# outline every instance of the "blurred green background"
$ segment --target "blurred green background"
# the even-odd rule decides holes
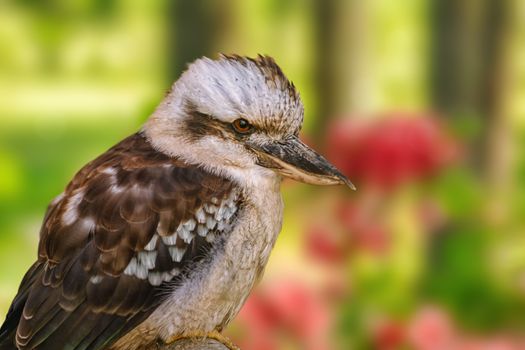
[[[303,138],[323,152],[355,181],[357,193],[343,188],[317,188],[285,181],[283,188],[286,205],[284,226],[263,280],[227,333],[245,349],[525,349],[525,2],[517,0],[400,0],[396,1],[278,0],[222,1],[24,0],[0,2],[0,314],[5,314],[24,273],[36,257],[39,227],[47,204],[82,165],[139,128],[189,62],[203,55],[216,57],[218,52],[273,56],[300,91],[306,108]]]

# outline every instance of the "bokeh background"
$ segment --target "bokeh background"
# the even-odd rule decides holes
[[[264,0],[236,1],[22,0],[0,2],[0,314],[5,314],[24,272],[36,257],[39,226],[46,206],[82,165],[140,127],[188,62],[203,55],[215,56],[220,52],[253,55],[260,53],[272,55],[301,92],[306,110],[303,139],[323,152],[350,177],[359,189],[355,193],[346,188],[319,188],[285,181],[283,188],[286,207],[284,226],[263,280],[227,332],[244,350],[285,349],[525,349],[525,2],[517,0],[386,0],[364,1]]]

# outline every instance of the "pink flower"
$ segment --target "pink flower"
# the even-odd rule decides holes
[[[461,341],[455,350],[519,350],[524,348],[523,343],[520,345],[516,342],[510,339],[507,339],[503,337],[498,337],[491,339],[492,338],[485,339],[481,338],[477,339],[475,338]]]
[[[373,211],[369,212],[367,206],[359,207],[357,202],[350,201],[340,204],[337,210],[339,220],[348,233],[349,241],[353,248],[361,249],[376,254],[382,254],[386,252],[390,245],[390,238],[385,227],[377,216],[378,214]]]
[[[390,113],[383,118],[372,121],[349,119],[337,120],[328,130],[328,158],[347,175],[358,183],[367,183],[386,188],[394,187],[404,182],[425,178],[435,173],[444,166],[454,160],[457,154],[457,145],[446,133],[441,125],[433,118],[426,116],[422,117],[398,113]]]
[[[408,336],[409,342],[416,350],[434,350],[453,349],[453,345],[456,337],[451,320],[446,313],[435,307],[428,307],[419,311],[412,320],[408,330]]]
[[[306,233],[306,250],[309,255],[310,256],[322,262],[331,263],[337,263],[342,261],[345,256],[345,246],[341,240],[338,240],[336,235],[332,232],[323,227],[317,225],[308,229]]]
[[[373,338],[376,349],[381,350],[393,350],[401,348],[404,343],[405,343],[406,333],[404,326],[398,322],[394,321],[386,321],[380,323],[374,330]]]
[[[235,329],[237,325],[240,329],[241,336],[235,333],[230,336],[235,339],[235,343],[243,349],[252,350],[270,350],[279,349],[277,341],[274,337],[268,336],[273,332],[275,325],[275,321],[277,317],[274,313],[273,308],[268,307],[267,302],[262,296],[257,293],[253,293],[243,307],[237,320],[229,330]]]
[[[252,294],[242,309],[236,321],[246,333],[235,342],[244,350],[277,349],[281,348],[279,340],[285,339],[289,343],[296,344],[304,349],[317,350],[324,350],[329,348],[327,338],[330,320],[326,304],[313,292],[300,283],[291,281],[281,281],[271,285],[266,289]]]
[[[359,230],[351,233],[355,246],[360,249],[379,255],[383,254],[387,252],[390,245],[390,238],[387,234],[385,230],[378,224],[372,222],[367,225],[359,228]]]

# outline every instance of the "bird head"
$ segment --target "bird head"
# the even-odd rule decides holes
[[[304,108],[298,92],[271,57],[259,56],[255,59],[235,55],[231,56],[222,55],[216,60],[202,58],[193,62],[174,85],[166,97],[145,125],[144,130],[152,143],[160,151],[217,172],[248,182],[252,176],[279,174],[302,182],[321,185],[344,184],[354,188],[351,182],[323,157],[300,141],[298,135],[303,122]]]

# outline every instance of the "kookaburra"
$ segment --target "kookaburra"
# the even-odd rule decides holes
[[[152,349],[160,342],[170,342],[182,337],[217,336],[239,311],[264,269],[281,228],[283,212],[280,184],[283,176],[308,183],[321,185],[344,184],[352,186],[348,179],[322,157],[300,141],[298,136],[303,120],[303,105],[297,91],[272,58],[265,56],[254,58],[221,55],[217,60],[202,58],[192,63],[139,131],[123,140],[80,170],[62,193],[50,203],[41,228],[37,260],[27,272],[0,331],[0,349]]]

